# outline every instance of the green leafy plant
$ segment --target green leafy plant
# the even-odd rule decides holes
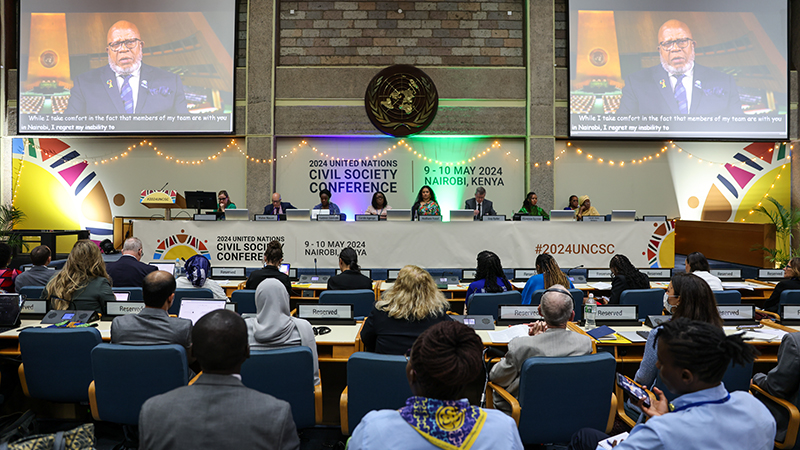
[[[10,205],[0,205],[0,241],[8,243],[12,247],[16,247],[23,244],[22,237],[14,233],[13,232],[14,227],[22,222],[26,217],[23,212]]]
[[[774,211],[762,206],[755,207],[753,211],[766,215],[776,227],[776,248],[770,248],[762,246],[752,250],[761,250],[770,255],[766,258],[778,267],[782,267],[793,257],[800,255],[800,248],[797,248],[792,245],[792,233],[799,229],[800,221],[800,210],[792,208],[787,209],[777,200],[772,197],[766,197],[775,207]]]

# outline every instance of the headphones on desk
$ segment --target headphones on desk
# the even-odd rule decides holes
[[[331,332],[332,331],[330,327],[325,326],[321,326],[319,327],[312,327],[315,336],[319,336],[327,334]]]

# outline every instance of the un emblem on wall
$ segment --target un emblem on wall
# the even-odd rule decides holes
[[[40,54],[40,64],[44,67],[49,69],[54,67],[58,62],[58,54],[51,50],[46,50]]]
[[[421,70],[413,66],[407,65],[394,65],[380,71],[369,83],[365,95],[365,106],[368,117],[372,123],[379,131],[393,136],[404,137],[424,131],[434,120],[438,106],[438,93],[434,84],[430,77]]]

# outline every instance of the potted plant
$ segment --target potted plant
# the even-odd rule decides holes
[[[22,237],[14,233],[13,232],[14,227],[20,223],[25,219],[25,215],[22,211],[11,205],[0,205],[0,241],[6,242],[13,248],[17,248],[23,244]]]
[[[795,248],[792,244],[793,232],[798,231],[800,223],[800,210],[792,208],[787,209],[778,201],[771,197],[766,197],[775,207],[774,211],[769,210],[764,206],[759,206],[753,209],[756,212],[766,215],[776,227],[776,248],[769,248],[765,247],[755,248],[753,250],[761,250],[765,252],[769,255],[767,259],[775,264],[776,267],[784,267],[791,258],[800,255],[800,248]]]

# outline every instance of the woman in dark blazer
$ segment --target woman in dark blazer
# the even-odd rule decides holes
[[[339,261],[339,265],[342,273],[332,277],[328,280],[327,287],[328,290],[352,290],[365,289],[372,290],[372,280],[364,275],[360,273],[360,268],[357,261],[357,252],[350,247],[346,247],[340,252]]]
[[[800,290],[800,258],[792,258],[788,263],[784,269],[784,275],[786,279],[779,282],[774,289],[770,297],[765,303],[764,308],[765,310],[777,313],[779,312],[779,305],[781,293],[785,290]]]
[[[619,304],[622,292],[629,289],[650,289],[650,284],[649,277],[635,268],[627,257],[617,253],[610,261],[609,266],[613,276],[611,294],[608,304]]]

